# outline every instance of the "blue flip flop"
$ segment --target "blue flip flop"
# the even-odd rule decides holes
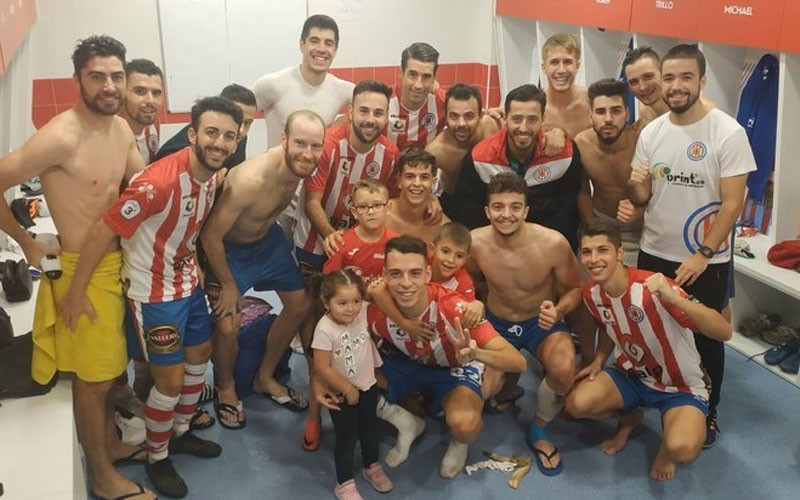
[[[534,446],[537,441],[544,440],[550,440],[546,429],[535,424],[531,423],[527,439],[528,445],[533,452],[537,467],[543,475],[552,477],[558,475],[563,471],[564,467],[563,456],[556,467],[550,468],[546,467],[543,461],[543,458],[549,461],[560,451],[553,445],[553,451],[548,454],[547,452]]]
[[[517,385],[514,390],[514,392],[511,397],[499,402],[495,397],[489,398],[484,405],[484,411],[488,414],[498,414],[503,413],[508,410],[511,405],[521,398],[524,394],[524,390],[521,386]]]

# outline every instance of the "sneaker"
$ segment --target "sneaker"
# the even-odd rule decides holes
[[[393,489],[393,484],[389,477],[385,473],[380,463],[376,462],[361,471],[363,476],[375,490],[381,493],[387,493]]]
[[[705,440],[703,445],[703,449],[709,449],[713,447],[716,443],[717,435],[720,431],[718,425],[716,416],[712,416],[707,419],[707,432]]]
[[[337,499],[342,500],[363,500],[363,498],[358,491],[356,485],[355,480],[351,479],[341,484],[337,484],[334,490]]]
[[[187,454],[202,458],[213,458],[219,456],[223,450],[219,444],[198,437],[189,430],[179,437],[173,437],[169,444],[169,453],[174,454]]]
[[[306,420],[302,448],[307,451],[315,451],[320,447],[322,432],[321,423],[321,419],[317,418],[310,418]]]
[[[175,498],[184,498],[188,493],[188,488],[183,480],[174,468],[169,458],[166,458],[152,463],[146,463],[145,468],[146,474],[159,493],[165,496]]]

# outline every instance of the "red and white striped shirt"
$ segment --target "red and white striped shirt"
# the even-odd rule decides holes
[[[382,274],[385,262],[385,254],[384,249],[387,241],[400,235],[384,226],[383,236],[376,242],[366,242],[359,237],[354,227],[348,230],[342,235],[343,242],[339,250],[326,261],[323,267],[323,273],[325,274],[346,268],[352,268],[366,283]]]
[[[189,147],[156,162],[135,176],[115,204],[111,206],[104,216],[104,222],[115,232],[120,235],[123,254],[122,279],[128,282],[127,298],[143,302],[165,302],[189,297],[199,281],[194,257],[199,230],[209,213],[214,200],[217,176],[211,176],[208,181],[201,183],[194,178],[190,170]]]
[[[160,126],[158,122],[155,123],[147,126],[146,125],[141,134],[135,137],[137,143],[137,147],[146,165],[151,164],[154,160],[160,146]]]
[[[358,153],[349,145],[350,124],[329,129],[326,135],[324,147],[316,170],[312,176],[305,181],[305,189],[323,194],[321,202],[332,226],[336,229],[345,230],[355,224],[350,213],[350,186],[360,180],[369,178],[378,179],[388,186],[391,194],[396,161],[399,153],[397,147],[383,136],[379,136],[372,149],[366,153]],[[298,210],[297,224],[294,235],[294,242],[296,246],[308,252],[323,255],[322,240],[303,210]],[[304,192],[297,206],[303,206],[306,200]]]
[[[474,286],[474,282],[466,268],[462,267],[448,279],[444,281],[440,282],[444,287],[462,294],[470,301],[475,301],[476,299]]]
[[[411,359],[421,364],[432,366],[455,367],[461,366],[457,360],[455,349],[447,332],[453,325],[456,317],[463,320],[463,314],[468,300],[462,295],[445,288],[441,284],[427,283],[427,290],[430,303],[419,319],[427,324],[438,335],[431,341],[415,341],[374,304],[370,304],[368,310],[368,323],[371,334],[375,337],[380,337],[389,342]],[[471,336],[476,342],[478,347],[482,347],[493,338],[499,335],[489,323],[485,321],[469,331]]]
[[[387,136],[400,150],[412,146],[416,146],[423,149],[442,131],[446,123],[444,105],[446,91],[441,87],[429,94],[426,102],[420,109],[413,111],[407,109],[400,103],[400,87],[396,85],[392,87],[393,93],[389,103],[389,122],[385,132]]]
[[[612,297],[605,293],[598,284],[591,283],[583,289],[584,301],[598,325],[602,325],[615,346],[612,356],[617,367],[636,376],[647,386],[658,391],[688,393],[708,399],[708,393],[699,355],[695,345],[693,331],[697,328],[685,313],[676,307],[664,304],[646,289],[644,282],[653,272],[628,268],[628,287],[625,293],[618,297]],[[686,293],[670,280],[670,284],[685,298]]]

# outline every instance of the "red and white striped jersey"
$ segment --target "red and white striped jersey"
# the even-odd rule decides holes
[[[146,165],[148,165],[153,162],[160,147],[160,127],[157,121],[156,123],[146,126],[140,135],[135,136],[137,147]]]
[[[372,149],[366,153],[358,153],[349,146],[350,124],[332,128],[327,131],[323,150],[316,170],[312,176],[305,181],[305,190],[322,193],[322,206],[329,218],[329,222],[334,228],[345,230],[355,224],[350,212],[350,186],[360,180],[369,178],[378,179],[388,186],[394,184],[393,180],[398,152],[397,147],[383,136],[379,136]],[[312,254],[323,255],[322,239],[313,227],[303,210],[298,210],[297,224],[294,235],[294,245]],[[305,203],[305,193],[302,193],[298,206],[302,207]]]
[[[462,295],[445,288],[441,284],[427,283],[429,305],[419,319],[427,324],[438,335],[431,341],[415,341],[374,304],[368,306],[368,323],[371,334],[375,337],[379,337],[389,342],[411,359],[421,364],[432,366],[459,367],[454,347],[448,334],[448,329],[453,327],[455,318],[463,319],[463,314],[468,300]],[[489,323],[485,321],[469,331],[470,335],[476,342],[478,347],[482,347],[493,338],[499,335]]]
[[[199,231],[209,213],[214,200],[217,176],[211,176],[208,181],[201,183],[194,178],[190,170],[189,147],[156,162],[135,176],[115,204],[111,206],[102,219],[113,231],[120,235],[123,254],[122,278],[128,284],[127,297],[142,302],[165,302],[189,297],[197,285],[198,277],[194,255]]]
[[[446,123],[444,105],[446,91],[441,87],[429,94],[426,102],[420,109],[413,111],[406,109],[400,102],[400,88],[398,84],[392,87],[393,93],[389,103],[389,121],[386,131],[386,136],[402,150],[413,145],[423,149],[444,129]]]
[[[440,282],[444,287],[462,294],[470,301],[476,300],[474,285],[474,282],[468,271],[462,266],[458,271],[447,280]]]
[[[628,268],[628,287],[626,292],[618,297],[612,297],[605,293],[598,284],[591,283],[583,289],[584,301],[598,325],[603,327],[616,346],[612,355],[617,367],[633,374],[649,387],[658,391],[688,393],[708,399],[708,393],[699,355],[695,345],[693,330],[698,329],[684,312],[676,307],[664,304],[646,289],[644,282],[653,272]],[[670,280],[671,285],[685,298],[686,293]]]

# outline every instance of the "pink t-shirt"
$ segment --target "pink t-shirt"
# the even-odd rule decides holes
[[[367,303],[363,301],[361,311],[351,324],[341,325],[335,322],[326,314],[318,323],[315,329],[312,348],[331,352],[331,367],[346,378],[361,391],[366,391],[376,383],[374,368],[382,365],[382,360],[374,343],[371,339],[367,329]]]

